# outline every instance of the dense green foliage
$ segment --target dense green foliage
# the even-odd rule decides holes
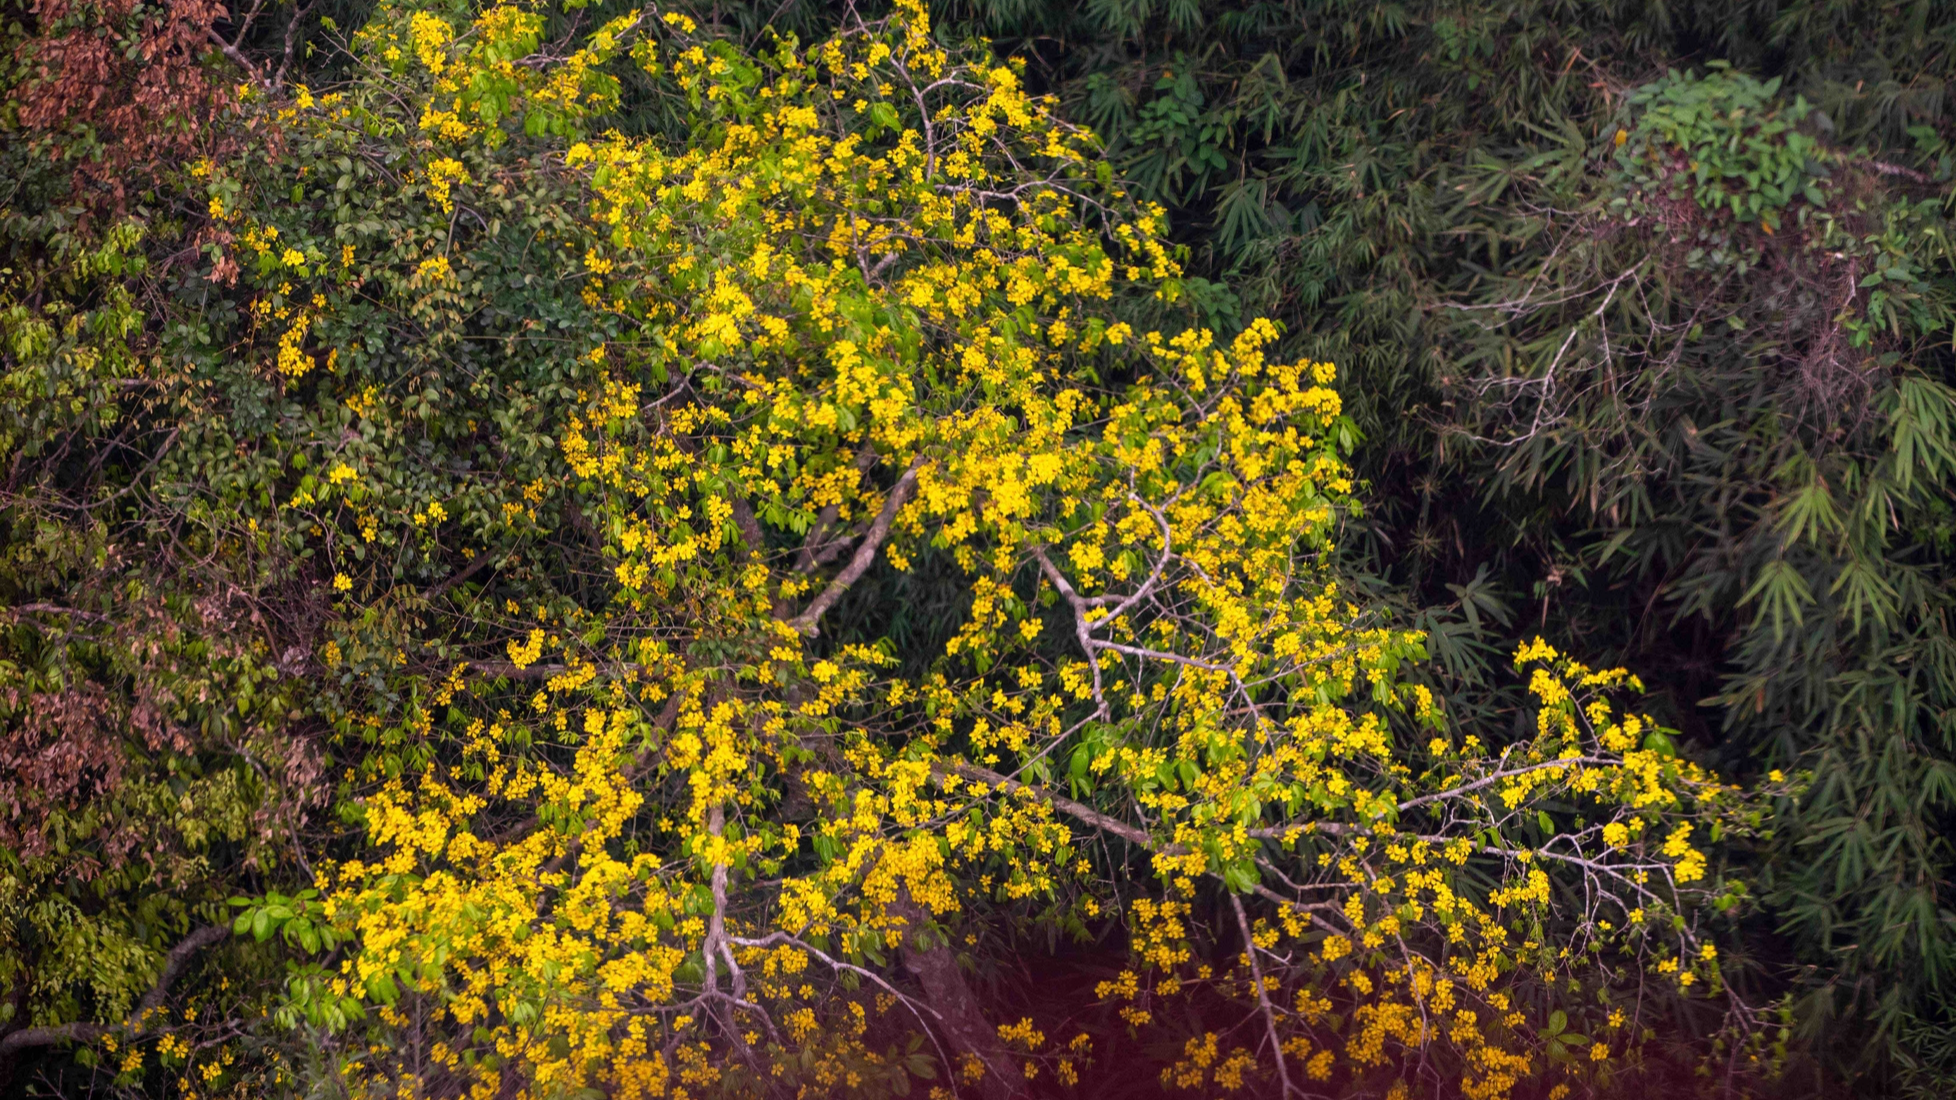
[[[1258,315],[1281,323],[1281,356],[1337,363],[1367,505],[1340,566],[1384,614],[1425,630],[1438,671],[1428,679],[1461,723],[1495,740],[1532,719],[1506,663],[1513,634],[1537,631],[1588,661],[1636,669],[1682,752],[1741,782],[1804,771],[1815,778],[1738,857],[1757,897],[1725,977],[1759,1004],[1788,997],[1794,1093],[1943,1096],[1956,1085],[1956,539],[1956,262],[1947,221],[1956,182],[1956,5],[1946,3],[1352,0],[957,0],[936,6],[942,35],[986,37],[1100,138],[1133,193],[1165,205],[1186,272],[1172,301],[1135,294],[1116,303],[1138,329],[1201,322],[1228,336]],[[491,218],[459,229],[470,259],[437,288],[420,266],[457,239],[458,221],[386,152],[274,136],[317,238],[237,239],[180,184],[195,157],[225,156],[226,82],[193,79],[210,28],[269,85],[343,76],[342,34],[369,14],[353,2],[244,27],[217,8],[65,5],[9,13],[6,117],[0,121],[0,455],[9,463],[0,510],[0,715],[9,740],[0,750],[0,1028],[28,1019],[123,1018],[227,897],[303,888],[320,847],[344,838],[348,760],[415,765],[413,728],[435,710],[413,694],[467,647],[518,627],[479,609],[482,637],[454,637],[440,614],[496,565],[498,594],[575,617],[612,573],[603,538],[570,493],[493,494],[551,477],[555,429],[602,373],[537,334],[615,329],[571,272],[596,241],[543,157],[466,163]],[[410,516],[446,501],[443,534],[385,529],[343,548],[387,595],[331,631],[340,664],[321,676],[333,577],[295,492],[330,493],[327,457],[377,471],[358,488],[362,513]],[[836,607],[833,636],[942,646],[964,612],[927,557],[913,573],[872,572]],[[252,297],[283,300],[296,270],[331,300],[317,338],[369,353],[339,361],[354,399],[298,400],[248,357],[276,361],[282,328],[250,313]],[[64,113],[31,49],[96,20],[155,42],[164,77],[108,74],[97,116]],[[818,40],[844,16],[840,4],[690,4],[706,35],[763,45],[770,27]],[[683,134],[688,104],[671,86],[619,62],[612,124],[634,134]],[[225,945],[238,986],[284,982],[283,962]],[[574,532],[528,558],[506,552],[536,530]],[[87,1072],[31,1048],[53,1081],[87,1080]],[[344,242],[379,283],[356,287]]]

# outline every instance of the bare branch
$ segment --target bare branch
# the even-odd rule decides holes
[[[1044,574],[1067,601],[1074,613],[1076,638],[1083,650],[1092,676],[1092,696],[1096,705],[1096,716],[1104,720],[1109,716],[1109,709],[1104,697],[1102,676],[1097,657],[1094,640],[1091,635],[1091,626],[1086,617],[1087,606],[1084,600],[1052,563],[1042,547],[1035,547],[1033,553]]]
[[[252,7],[239,20],[233,40],[227,41],[213,28],[207,28],[207,34],[212,43],[216,45],[222,53],[240,67],[249,78],[261,85],[266,83],[257,66],[243,54],[238,45],[244,41],[264,5],[264,0],[254,0]]]
[[[1244,942],[1245,956],[1248,960],[1256,990],[1258,1004],[1265,1023],[1266,1034],[1269,1040],[1282,1087],[1282,1096],[1287,1098],[1297,1091],[1290,1078],[1281,1041],[1277,1030],[1275,1012],[1268,997],[1260,964],[1257,959],[1258,947],[1239,895],[1232,892],[1229,896]]]
[[[277,88],[283,87],[286,74],[292,64],[298,29],[304,17],[310,13],[315,3],[309,3],[296,9],[291,16],[284,33],[281,61],[272,79],[272,87]]]

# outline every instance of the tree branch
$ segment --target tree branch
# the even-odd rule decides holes
[[[918,472],[924,460],[921,455],[914,459],[893,487],[880,512],[862,539],[849,563],[799,616],[789,620],[789,624],[804,635],[815,636],[818,632],[818,622],[822,614],[852,585],[867,571],[888,533],[897,512],[907,500],[914,489]]]
[[[430,601],[456,585],[462,583],[489,563],[493,555],[487,547],[476,554],[456,573],[425,590],[421,595],[424,600]]]
[[[146,1029],[147,1017],[160,1007],[169,989],[197,952],[228,937],[231,929],[221,924],[201,927],[171,948],[165,957],[164,965],[151,989],[146,992],[126,1022],[120,1025],[80,1022],[19,1029],[0,1038],[0,1056],[8,1055],[21,1050],[70,1042],[88,1042],[114,1032],[128,1030],[140,1032]]]
[[[1066,600],[1074,615],[1076,639],[1081,646],[1092,677],[1092,696],[1096,706],[1095,716],[1103,720],[1109,718],[1109,708],[1104,696],[1103,681],[1094,640],[1091,635],[1092,626],[1086,618],[1087,603],[1052,563],[1042,546],[1034,546],[1033,554],[1045,575]]]
[[[273,88],[283,88],[285,77],[292,63],[298,31],[301,22],[312,10],[313,4],[309,3],[296,9],[289,20],[283,36],[283,47],[280,64],[272,79]]]
[[[828,539],[830,532],[835,528],[839,509],[833,502],[822,509],[815,524],[809,530],[799,553],[795,571],[799,573],[808,573],[825,564],[835,556],[846,542],[846,538]],[[858,480],[870,470],[877,458],[874,449],[866,445],[857,452],[854,463],[858,471]]]
[[[257,66],[240,51],[239,44],[243,42],[264,5],[264,0],[256,0],[251,8],[239,21],[234,36],[235,41],[228,41],[213,28],[207,28],[207,34],[211,42],[217,46],[222,53],[236,64],[256,83],[263,85],[265,81]]]
[[[1268,996],[1261,967],[1257,959],[1258,945],[1239,896],[1231,892],[1229,896],[1244,942],[1245,956],[1249,963],[1256,990],[1258,1004],[1265,1023],[1266,1030],[1282,1087],[1282,1097],[1286,1100],[1297,1090],[1291,1081],[1285,1059],[1285,1053],[1277,1029],[1275,1012]]]
[[[1500,770],[1467,784],[1417,797],[1401,803],[1397,806],[1397,811],[1402,813],[1409,809],[1432,802],[1459,797],[1490,786],[1504,779],[1548,769],[1565,768],[1576,765],[1617,766],[1621,762],[1603,758],[1583,756],[1550,760],[1512,769]]]
[[[934,770],[954,772],[964,778],[987,783],[1007,793],[1024,792],[1051,805],[1055,809],[1095,828],[1118,837],[1150,852],[1179,854],[1184,850],[1175,846],[1158,844],[1149,833],[1078,802],[1044,789],[1025,784],[980,766],[965,763],[951,764],[934,764]],[[1286,898],[1260,883],[1252,886],[1250,891],[1267,900],[1292,909],[1321,908]],[[1221,878],[1217,872],[1210,871],[1211,876]]]
[[[763,556],[766,552],[765,536],[752,506],[744,496],[733,495],[730,500],[733,510],[733,517],[737,529],[751,554]]]
[[[547,680],[569,671],[569,667],[562,665],[540,665],[518,666],[511,662],[495,661],[472,661],[467,664],[470,670],[482,675],[494,677],[504,677],[517,680]]]
[[[1023,790],[1075,819],[1152,851],[1160,848],[1147,832],[1068,798],[1023,783],[977,765],[965,763],[936,765],[943,770],[952,772],[968,780],[983,782],[1009,794]]]

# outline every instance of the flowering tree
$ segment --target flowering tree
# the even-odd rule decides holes
[[[530,7],[383,9],[353,42],[362,75],[329,93],[245,101],[281,123],[280,156],[201,162],[187,175],[207,277],[229,304],[177,339],[189,365],[152,381],[198,395],[190,444],[160,460],[222,555],[273,555],[324,612],[280,675],[303,685],[351,832],[309,841],[306,890],[232,899],[235,932],[291,945],[277,1022],[357,1037],[337,1071],[373,1091],[439,1095],[1017,1094],[1078,1084],[1093,1070],[1095,1037],[999,1016],[961,965],[1023,917],[1068,930],[1124,927],[1131,961],[1096,994],[1140,1031],[1175,997],[1236,1001],[1247,1023],[1194,1036],[1160,1076],[1170,1086],[1288,1096],[1394,1094],[1425,1082],[1478,1097],[1602,1087],[1639,1060],[1650,1019],[1678,997],[1708,999],[1735,1022],[1729,1070],[1766,1056],[1721,974],[1707,918],[1741,899],[1700,842],[1757,826],[1750,802],[1671,751],[1664,732],[1618,705],[1636,679],[1584,667],[1536,640],[1517,651],[1540,707],[1517,736],[1455,729],[1417,674],[1422,639],[1383,621],[1340,583],[1335,539],[1355,500],[1334,366],[1269,356],[1278,330],[1141,332],[1120,321],[1125,303],[1179,293],[1160,213],[1127,199],[1083,132],[1024,90],[1015,68],[945,52],[917,4],[809,48],[784,40],[754,55],[701,37],[686,16],[636,10],[589,29]],[[600,133],[627,66],[676,103],[679,137]],[[950,591],[956,619],[938,634],[898,629],[901,592]]]

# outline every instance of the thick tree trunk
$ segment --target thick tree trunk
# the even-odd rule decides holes
[[[959,968],[955,952],[939,937],[930,937],[926,946],[919,935],[928,920],[926,912],[902,890],[889,910],[909,923],[901,951],[902,964],[921,983],[927,1004],[941,1015],[935,1023],[939,1040],[954,1052],[953,1057],[969,1054],[983,1061],[987,1071],[974,1090],[986,1100],[1008,1100],[1029,1095],[1018,1060],[999,1039],[995,1028],[984,1016],[977,997]],[[962,1082],[962,1066],[952,1068]]]

